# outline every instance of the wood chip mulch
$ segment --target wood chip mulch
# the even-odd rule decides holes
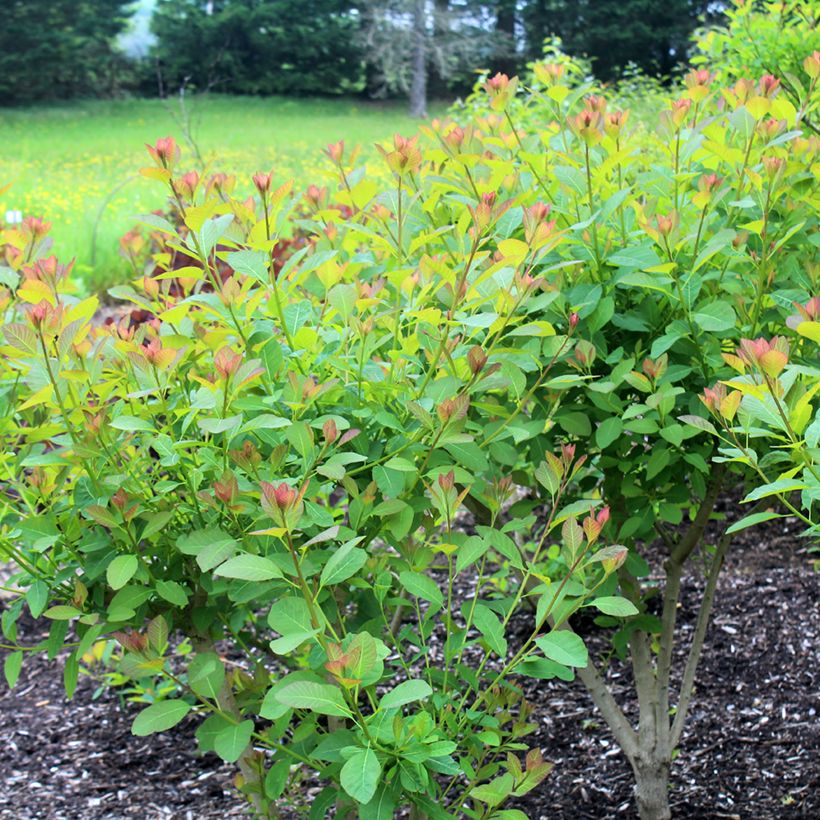
[[[718,598],[681,751],[672,768],[672,805],[675,818],[820,818],[820,737],[819,576],[802,542],[786,526],[750,530],[733,549],[719,586]],[[244,816],[244,805],[232,790],[233,769],[212,756],[197,756],[192,719],[168,733],[137,739],[130,733],[130,724],[138,706],[122,702],[114,689],[93,698],[98,683],[83,676],[73,702],[65,702],[60,663],[28,658],[17,686],[12,692],[0,681],[0,819],[5,820],[111,820],[118,818],[169,818],[193,820]],[[542,786],[518,804],[533,820],[599,820],[634,817],[630,768],[580,685],[529,680],[526,691],[542,728],[528,740],[557,765]],[[701,578],[688,578],[678,620],[688,636],[693,632]],[[621,700],[631,691],[629,669],[614,660],[606,673]],[[21,621],[21,643],[36,641],[44,634],[44,623]],[[284,812],[289,817],[306,817],[304,786],[296,807]],[[604,646],[592,635],[591,648]],[[675,658],[680,668],[685,645]]]

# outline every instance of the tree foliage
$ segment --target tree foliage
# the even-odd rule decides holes
[[[160,0],[152,22],[157,41],[154,51],[166,86],[171,89],[187,83],[200,90],[211,89],[243,94],[333,94],[355,89],[362,79],[362,61],[352,39],[357,22],[350,13],[352,4],[344,0],[307,0],[299,4],[299,13],[294,15],[294,4],[288,0]]]
[[[527,35],[527,47],[533,58],[538,56],[544,40],[552,35],[560,37],[567,52],[576,56],[586,55],[592,58],[596,75],[602,79],[610,79],[629,63],[635,63],[647,72],[668,75],[676,64],[685,58],[689,39],[700,17],[717,5],[703,0],[668,0],[662,3],[655,0],[530,0],[524,6],[524,18]]]
[[[126,27],[132,4],[130,0],[7,0],[3,5],[3,15],[0,27],[0,103],[54,99],[111,92],[117,88],[125,65],[124,59],[113,45],[115,39]]]

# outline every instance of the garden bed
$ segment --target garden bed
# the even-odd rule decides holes
[[[683,740],[684,753],[672,768],[674,817],[774,818],[820,816],[816,763],[820,746],[818,727],[818,655],[820,575],[812,571],[804,549],[787,522],[742,532],[719,585],[719,600],[698,678],[698,691]],[[198,757],[190,719],[169,733],[135,739],[129,729],[136,707],[121,706],[113,689],[92,700],[97,683],[83,676],[72,704],[66,705],[59,667],[38,656],[27,661],[17,688],[0,696],[0,818],[194,818],[241,816],[245,810],[230,785],[235,769],[212,756]],[[542,729],[529,740],[557,765],[543,785],[518,804],[532,819],[633,817],[632,780],[627,762],[600,719],[591,724],[592,706],[581,684],[531,681],[527,690]],[[689,578],[679,617],[684,630],[692,634],[700,580]],[[629,673],[616,661],[608,672],[619,696],[631,691]],[[45,622],[21,621],[21,642],[37,641],[44,633]],[[314,786],[293,797],[292,817],[304,817]],[[593,636],[589,648],[599,649]]]

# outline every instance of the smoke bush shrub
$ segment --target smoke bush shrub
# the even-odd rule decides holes
[[[808,369],[811,337],[785,321],[816,294],[816,137],[806,137],[776,78],[767,76],[720,88],[708,70],[694,71],[653,122],[638,122],[574,77],[571,62],[537,64],[526,88],[499,74],[469,103],[470,121],[431,124],[424,135],[383,144],[380,167],[364,167],[340,143],[327,148],[331,172],[294,205],[290,186],[258,173],[253,198],[235,198],[222,177],[183,173],[179,148],[168,138],[148,148],[155,163],[143,173],[168,189],[174,219],[147,214],[142,222],[166,238],[153,246],[147,276],[117,291],[151,319],[98,327],[96,300],[71,295],[69,269],[48,256],[46,227],[32,222],[6,233],[3,411],[3,550],[21,568],[13,581],[22,594],[3,616],[12,684],[26,652],[69,650],[65,686],[72,693],[83,653],[108,634],[123,645],[122,673],[171,683],[133,722],[136,735],[166,730],[193,713],[200,747],[238,764],[240,785],[259,815],[276,816],[278,799],[311,772],[327,784],[310,811],[388,818],[399,806],[428,817],[517,818],[523,813],[501,805],[539,785],[551,767],[524,741],[533,728],[518,678],[582,678],[634,768],[641,816],[666,818],[668,769],[683,732],[721,564],[735,525],[712,539],[715,503],[723,488],[760,475],[751,456],[719,453],[707,416],[716,381],[736,381],[735,348],[764,351],[759,338],[790,337],[789,407],[800,407],[788,446],[764,464],[770,498],[790,503],[794,475],[808,482],[802,444],[816,431],[816,374]],[[636,730],[607,687],[600,659],[590,658],[571,617],[581,608],[594,607],[617,652],[631,659],[641,714]],[[709,576],[680,688],[671,674],[682,573],[696,554]],[[24,607],[53,621],[49,640],[35,647],[17,645],[15,622]],[[296,229],[306,244],[283,257],[276,249]],[[649,561],[666,569],[663,588],[648,581]],[[523,641],[509,627],[516,614],[528,624]]]

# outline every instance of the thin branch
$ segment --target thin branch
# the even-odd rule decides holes
[[[578,674],[621,748],[630,760],[637,758],[639,748],[637,735],[601,676],[591,657],[587,667],[577,669]]]

